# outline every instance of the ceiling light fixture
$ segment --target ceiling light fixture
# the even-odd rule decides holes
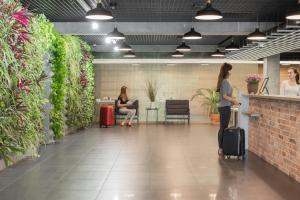
[[[94,22],[92,24],[92,29],[94,30],[98,29],[99,25],[98,27],[98,23]]]
[[[191,30],[183,35],[183,39],[188,40],[195,40],[202,39],[202,35],[200,33],[196,32],[194,28],[191,28]]]
[[[300,20],[300,0],[298,0],[298,2],[297,9],[295,10],[293,10],[289,12],[288,13],[286,17],[286,19],[291,20]]]
[[[217,48],[216,52],[212,53],[211,56],[214,57],[223,57],[226,55],[218,49]]]
[[[177,51],[173,53],[172,56],[173,57],[179,58],[184,57],[184,54],[178,51]]]
[[[185,44],[185,42],[181,42],[183,43],[177,47],[176,50],[176,51],[183,52],[190,52],[191,51],[191,47]]]
[[[239,46],[234,43],[233,38],[231,44],[226,47],[225,48],[226,51],[235,51],[240,50]]]
[[[131,46],[124,42],[122,42],[118,47],[118,51],[131,51],[132,50]]]
[[[267,39],[266,34],[260,31],[259,28],[256,28],[254,32],[250,33],[247,37],[248,40],[257,41],[261,40],[265,40]]]
[[[90,10],[86,13],[86,17],[87,19],[98,20],[108,20],[113,19],[113,17],[112,13],[108,10],[104,8],[101,2],[102,1],[98,1],[96,8]]]
[[[223,17],[220,11],[212,7],[212,5],[211,0],[207,0],[207,3],[205,8],[198,11],[195,17],[195,19],[200,20],[215,20],[222,19]]]
[[[135,58],[136,57],[135,53],[131,52],[133,51],[130,51],[126,52],[123,56],[123,57],[128,58]]]
[[[107,37],[108,38],[111,40],[123,40],[125,39],[125,35],[122,33],[118,31],[117,27],[115,27],[113,31],[108,34]]]

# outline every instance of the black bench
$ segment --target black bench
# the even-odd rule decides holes
[[[115,125],[117,124],[117,120],[120,120],[125,118],[126,116],[126,114],[120,113],[117,105],[118,104],[118,100],[115,100]],[[136,109],[136,113],[134,117],[135,120],[137,120],[137,124],[139,124],[139,102],[137,99],[130,107],[130,108],[135,109]]]
[[[190,124],[190,115],[189,100],[166,100],[165,109],[165,122],[167,122],[167,120],[174,119],[179,119],[188,120],[188,124]]]

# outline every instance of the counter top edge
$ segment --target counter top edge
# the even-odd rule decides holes
[[[300,97],[289,97],[277,95],[257,95],[241,94],[244,96],[248,96],[249,98],[264,99],[278,100],[285,101],[289,101],[300,102]]]

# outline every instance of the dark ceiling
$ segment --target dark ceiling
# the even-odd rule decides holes
[[[178,45],[181,43],[182,39],[177,35],[126,35],[126,42],[132,45]],[[206,36],[201,39],[202,40],[189,41],[188,44],[191,45],[206,45],[219,44],[226,40],[229,37],[225,36]],[[81,35],[80,37],[84,40],[89,44],[92,45],[94,44],[101,45],[105,44],[105,36],[101,35]],[[235,40],[237,40],[242,37],[235,37]]]
[[[113,11],[116,20],[120,22],[133,22],[137,21],[142,22],[188,22],[192,21],[196,11],[204,6],[206,1],[204,0],[102,0],[102,1],[106,8],[110,8],[109,3],[116,3],[117,7]],[[260,21],[283,21],[286,11],[297,5],[297,0],[213,0],[213,6],[222,11],[224,17],[223,21],[256,21],[258,17]],[[28,5],[30,9],[36,12],[45,14],[51,20],[57,22],[85,21],[85,10],[80,5],[77,0],[20,0],[24,5]],[[84,0],[90,7],[94,7],[96,0]]]
[[[121,22],[192,22],[196,12],[205,5],[206,0],[102,0],[104,6],[108,9],[112,10],[114,17],[114,21]],[[213,6],[221,11],[224,17],[220,22],[256,22],[257,20],[265,22],[283,22],[287,11],[297,6],[297,0],[212,0]],[[44,14],[53,22],[85,22],[85,15],[86,11],[80,2],[85,4],[92,8],[96,6],[96,0],[21,0],[22,3],[34,12]],[[178,45],[181,41],[179,35],[148,35],[138,34],[136,35],[126,35],[126,40],[129,45]],[[190,42],[187,43],[190,45],[214,45],[225,46],[230,44],[231,38],[225,35],[221,36],[205,35],[202,40]],[[95,44],[102,45],[106,42],[103,35],[87,35],[79,36],[91,45]],[[238,43],[246,37],[244,36],[235,36],[234,40]],[[206,55],[205,53],[191,53],[190,56],[197,56]],[[148,57],[160,57],[159,54],[150,53]],[[116,3],[116,9],[111,8],[111,3]],[[162,57],[165,57],[166,53],[161,53]]]

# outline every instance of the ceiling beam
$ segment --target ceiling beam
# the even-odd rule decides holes
[[[220,63],[219,64],[226,62],[233,63],[238,63],[243,64],[241,63],[248,64],[261,64],[264,62],[260,61],[254,61],[240,60],[220,59],[187,59],[183,58],[179,59],[178,58],[164,59],[140,59],[136,58],[132,59],[125,58],[123,59],[94,59],[93,62],[95,64],[137,64],[135,63],[144,64],[156,64],[154,63],[161,64],[210,64]]]
[[[131,46],[135,52],[171,52],[175,51],[175,50],[178,45],[131,45]],[[217,47],[216,45],[188,45],[192,48],[192,52],[212,52],[216,51]],[[92,46],[93,51],[96,52],[115,52],[115,51],[112,45],[95,45],[97,46]]]
[[[54,24],[56,28],[59,32],[63,34],[82,35],[105,35],[113,30],[113,28],[117,26],[120,31],[127,35],[181,35],[190,30],[191,27],[193,27],[199,32],[204,35],[226,35],[230,36],[239,35],[247,35],[252,32],[257,26],[257,22],[193,22],[187,23],[189,22],[55,22]],[[260,22],[260,29],[264,31],[274,27],[279,23],[275,22]],[[91,23],[98,23],[98,28],[93,29]]]

